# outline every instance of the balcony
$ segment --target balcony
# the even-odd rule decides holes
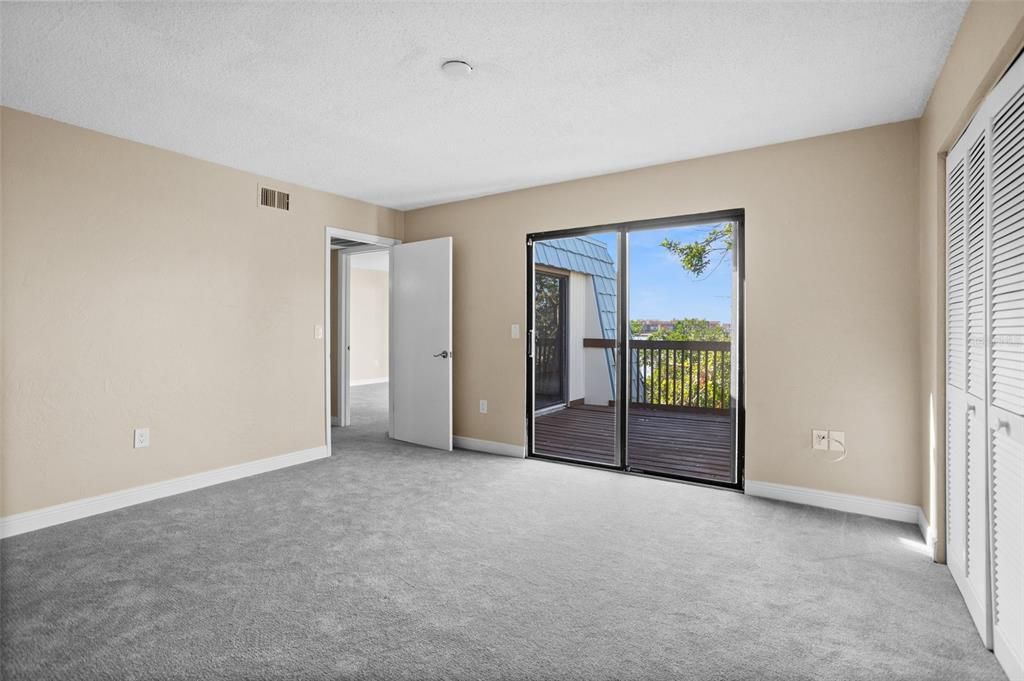
[[[630,469],[723,482],[733,481],[735,474],[732,421],[730,411],[731,343],[725,342],[631,340],[630,344],[631,366],[631,398],[627,436]],[[539,454],[598,464],[616,465],[615,404],[608,400],[595,404],[593,399],[570,400],[560,408],[542,410],[535,418],[534,451]],[[587,338],[582,341],[586,352],[610,353],[615,341]],[[544,376],[544,362],[560,363],[553,352],[549,350],[537,354],[537,373]]]

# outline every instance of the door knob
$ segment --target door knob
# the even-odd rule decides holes
[[[439,357],[443,359],[448,359],[451,355],[448,350],[443,350],[443,351],[432,356],[436,358]]]

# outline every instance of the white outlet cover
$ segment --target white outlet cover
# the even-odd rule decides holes
[[[511,335],[512,339],[520,339],[520,324],[512,324],[511,329]]]
[[[845,445],[845,431],[839,431],[829,430],[829,449],[835,451],[844,451]]]
[[[136,428],[134,431],[134,439],[133,448],[147,448],[150,444],[150,433],[149,428]]]
[[[829,431],[825,430],[812,430],[812,448],[818,450],[829,450]]]
[[[481,414],[488,414],[488,404],[487,400],[480,400],[479,405],[479,409]]]
[[[320,325],[315,325],[314,330],[314,338],[318,340],[323,339],[324,335],[324,328]]]

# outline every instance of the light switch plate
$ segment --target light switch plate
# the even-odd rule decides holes
[[[479,410],[481,414],[488,414],[488,404],[487,400],[479,400]]]
[[[324,335],[324,328],[320,325],[315,325],[314,330],[314,338],[318,340],[323,339]]]
[[[512,324],[511,329],[511,335],[512,339],[520,339],[520,324]]]
[[[825,430],[812,430],[812,448],[816,450],[829,450],[829,431]]]
[[[134,439],[133,448],[147,448],[150,444],[150,433],[149,428],[136,428],[134,431]]]

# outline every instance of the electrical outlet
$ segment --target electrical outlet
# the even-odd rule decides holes
[[[488,404],[487,400],[480,400],[479,405],[479,410],[481,414],[488,414]]]
[[[829,438],[828,445],[828,449],[835,451],[845,451],[845,431],[837,431],[831,430],[827,432]]]
[[[816,450],[829,450],[829,431],[825,430],[812,430],[812,448]]]
[[[520,324],[511,324],[511,339],[520,339]]]
[[[324,328],[320,325],[314,325],[314,339],[319,340],[323,339],[324,335]]]
[[[150,433],[149,428],[136,428],[134,431],[134,441],[133,448],[146,448],[150,446]]]

